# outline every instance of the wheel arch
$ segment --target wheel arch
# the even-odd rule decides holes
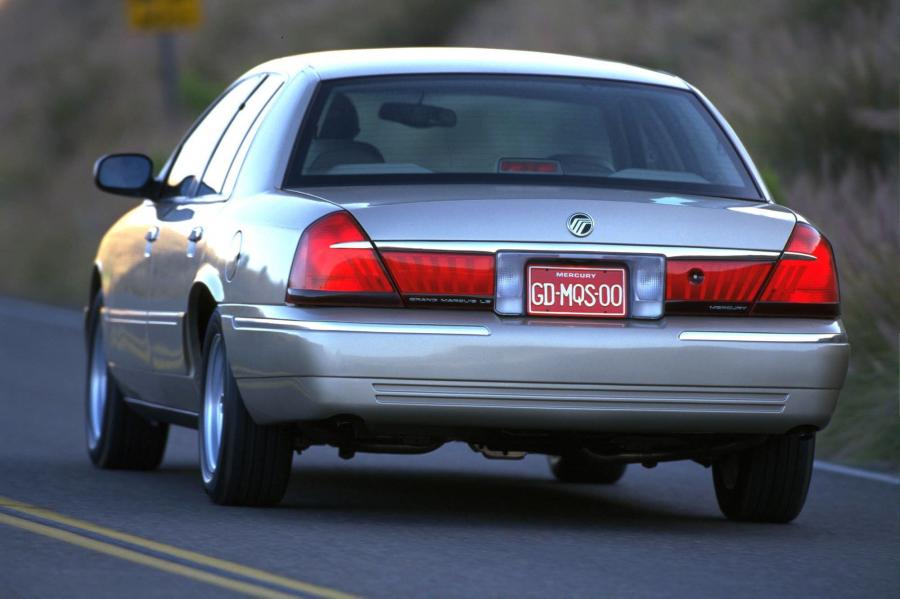
[[[218,305],[224,301],[224,294],[220,280],[216,273],[211,273],[201,270],[191,287],[188,297],[185,332],[190,361],[196,377],[202,360],[202,346],[209,320]]]

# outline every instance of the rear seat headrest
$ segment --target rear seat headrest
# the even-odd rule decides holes
[[[336,139],[353,140],[359,132],[359,121],[357,112],[352,102],[346,95],[339,93],[334,96],[323,121],[318,134],[318,139]]]

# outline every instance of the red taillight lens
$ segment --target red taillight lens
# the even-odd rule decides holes
[[[310,225],[303,234],[297,247],[289,279],[287,301],[294,303],[375,303],[399,304],[399,299],[376,252],[365,234],[350,214],[342,211],[329,214]],[[363,297],[347,298],[348,293]],[[341,244],[357,244],[350,247],[341,247]]]
[[[442,296],[492,297],[494,293],[494,255],[478,254],[426,252],[384,252],[383,257],[403,296],[419,295]]]
[[[837,316],[839,303],[839,289],[835,262],[830,244],[816,229],[806,223],[798,223],[795,227],[775,270],[764,290],[754,311],[758,314],[783,314],[822,316]]]
[[[385,252],[381,257],[360,226],[349,213],[342,211],[329,214],[310,225],[303,234],[297,247],[289,279],[287,302],[297,304],[360,305],[367,304],[401,306],[405,303],[411,306],[490,308],[494,292],[494,255],[485,254],[425,252]],[[404,296],[402,301],[396,289]]]
[[[772,267],[772,262],[727,261],[669,260],[666,267],[666,298],[668,302],[749,303],[753,302]]]
[[[671,260],[667,261],[666,290],[666,312],[671,315],[680,313],[777,315],[811,317],[833,317],[839,314],[839,290],[834,257],[829,243],[816,229],[806,223],[799,223],[795,227],[778,262],[767,262],[695,260]]]

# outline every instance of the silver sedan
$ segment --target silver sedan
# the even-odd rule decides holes
[[[701,93],[676,76],[615,63],[566,56],[495,50],[422,48],[311,53],[268,62],[239,77],[199,118],[158,173],[142,154],[113,154],[97,160],[94,180],[103,191],[142,199],[105,234],[93,265],[86,326],[89,351],[86,426],[89,457],[101,468],[153,469],[161,462],[170,423],[198,428],[202,484],[217,504],[277,504],[286,490],[294,452],[325,443],[349,459],[357,452],[424,453],[458,440],[490,459],[516,459],[528,453],[547,454],[553,475],[567,483],[614,484],[631,464],[690,459],[711,468],[719,506],[732,519],[787,522],[802,510],[810,478],[816,433],[828,424],[846,374],[849,346],[839,315],[839,288],[832,249],[821,232],[795,212],[773,202],[749,156],[729,125]]]

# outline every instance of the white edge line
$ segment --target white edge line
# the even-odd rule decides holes
[[[814,460],[814,468],[827,472],[838,474],[880,482],[895,485],[900,485],[900,476],[866,470],[837,464],[821,460]]]

